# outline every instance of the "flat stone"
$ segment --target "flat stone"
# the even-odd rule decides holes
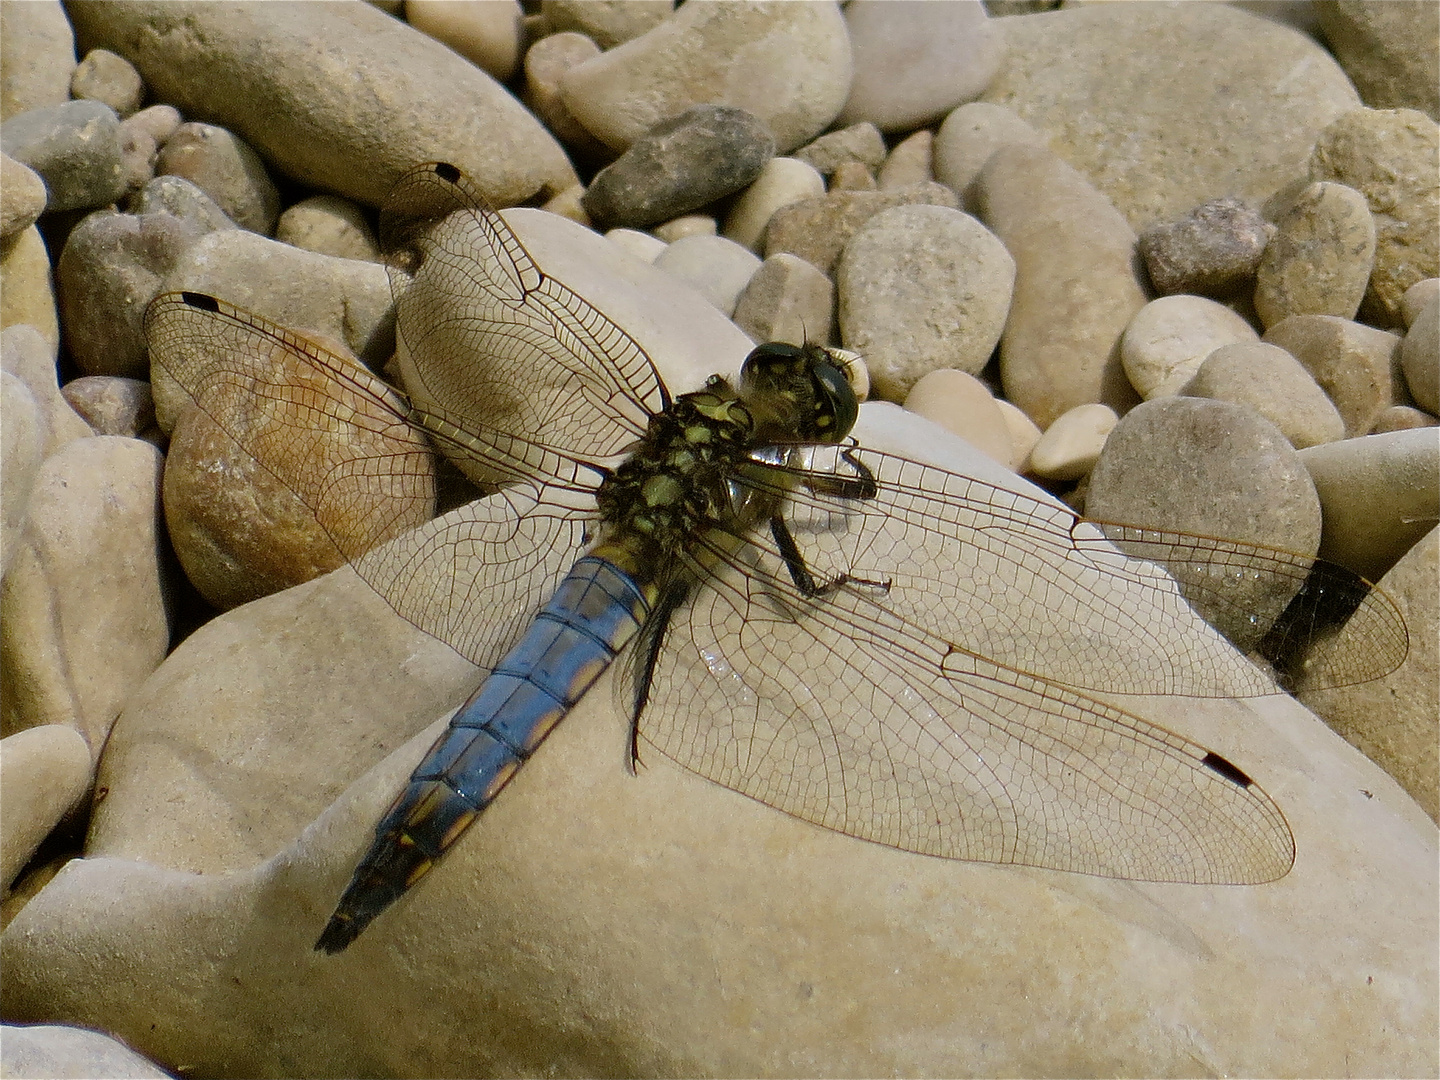
[[[653,265],[695,288],[720,311],[728,316],[733,314],[739,298],[761,265],[761,260],[749,250],[723,237],[712,235],[690,235],[672,242],[655,259]]]
[[[1356,571],[1372,581],[1378,580],[1440,519],[1440,430],[1428,427],[1367,436],[1311,447],[1301,452],[1301,460],[1310,473],[1321,500],[1325,526],[1320,556]]]
[[[904,409],[939,425],[1008,468],[1011,464],[1013,445],[1010,428],[997,406],[992,393],[984,383],[967,372],[943,368],[929,371],[918,379],[905,397]]]
[[[801,344],[810,341],[825,343],[831,342],[834,319],[834,287],[829,278],[798,256],[782,252],[769,257],[751,277],[736,306],[733,318],[736,325],[756,342],[779,341]]]
[[[1364,194],[1374,219],[1377,239],[1373,269],[1360,317],[1381,327],[1401,324],[1400,305],[1404,292],[1415,282],[1440,275],[1440,186],[1435,183],[1435,162],[1440,153],[1440,125],[1419,111],[1359,109],[1343,114],[1319,134],[1310,156],[1309,173],[1311,180],[1340,182]]]
[[[1072,482],[1085,476],[1091,471],[1099,457],[1108,436],[1120,419],[1112,409],[1097,402],[1073,408],[1053,422],[1031,451],[1027,471],[1043,478]]]
[[[1313,6],[1320,30],[1367,106],[1378,109],[1410,108],[1422,111],[1440,121],[1440,26],[1424,4],[1373,3],[1362,0],[1328,0]]]
[[[1416,316],[1401,345],[1400,357],[1407,387],[1417,403],[1433,414],[1440,413],[1440,297],[1434,297]]]
[[[1228,197],[1204,202],[1180,219],[1152,225],[1139,235],[1139,249],[1155,289],[1163,295],[1188,294],[1225,298],[1253,285],[1255,274],[1274,229],[1260,214],[1238,199]]]
[[[854,55],[855,75],[849,98],[835,122],[846,125],[869,120],[884,132],[908,132],[939,121],[955,107],[980,95],[992,81],[1004,58],[1004,46],[979,0],[936,5],[925,3],[896,4],[887,0],[853,0],[843,9]]]
[[[702,104],[661,123],[633,142],[621,157],[597,174],[580,202],[597,225],[643,227],[697,209],[749,185],[775,153],[775,142],[759,118],[738,108]]]
[[[805,199],[820,198],[826,193],[822,175],[812,166],[795,158],[775,157],[767,162],[757,177],[734,201],[723,225],[722,235],[758,253],[762,248],[766,229],[772,216],[779,208]]]
[[[132,1050],[123,1041],[86,1028],[47,1024],[30,1025],[4,1025],[0,1030],[0,1070],[8,1077],[104,1076],[122,1080],[162,1080],[172,1075]]]
[[[995,20],[1008,46],[1008,60],[981,100],[1009,107],[1049,138],[1052,149],[1089,179],[1136,229],[1180,216],[1207,199],[1230,194],[1255,205],[1291,179],[1322,128],[1359,103],[1351,82],[1330,54],[1310,36],[1228,5],[1161,5],[1102,4]],[[1156,76],[1164,72],[1164,93],[1157,92]]]
[[[577,181],[560,145],[499,83],[441,43],[370,5],[286,5],[272,7],[145,0],[125,5],[87,4],[68,12],[84,48],[103,46],[133,62],[157,98],[233,132],[260,153],[275,170],[304,184],[372,206],[380,206],[401,174],[423,160],[445,160],[462,168],[492,202],[508,206],[542,192],[557,193]]]
[[[22,730],[0,740],[0,877],[7,889],[44,839],[85,794],[92,779],[92,754],[83,737],[71,726],[48,724]]]
[[[1241,316],[1222,304],[1197,296],[1178,295],[1162,297],[1147,304],[1134,317],[1126,328],[1121,344],[1121,354],[1126,374],[1134,388],[1146,399],[1179,393],[1195,374],[1207,356],[1226,344],[1258,341],[1257,333]]]
[[[1312,183],[1297,195],[1285,213],[1276,221],[1276,231],[1266,247],[1258,269],[1254,301],[1256,310],[1267,328],[1292,315],[1309,314],[1355,318],[1374,264],[1377,226],[1361,193],[1338,183]]]
[[[404,11],[406,20],[410,25],[446,45],[502,83],[506,81],[516,72],[520,55],[522,10],[517,0],[503,0],[484,4],[456,3],[451,0],[407,0]]]
[[[5,241],[32,225],[45,209],[47,194],[44,182],[36,172],[6,155],[0,154],[0,241]]]
[[[87,375],[113,375],[140,379],[148,375],[148,356],[143,327],[145,308],[180,262],[182,255],[200,239],[200,232],[188,222],[164,213],[137,215],[97,212],[84,219],[70,234],[54,274],[60,307],[65,317],[66,344],[79,369]]]
[[[845,162],[858,162],[873,167],[883,163],[886,151],[883,135],[875,125],[866,120],[835,131],[829,132],[794,151],[793,157],[812,166],[820,173],[827,176]]]
[[[52,283],[52,269],[48,251],[37,226],[32,225],[13,236],[0,250],[0,329],[21,325],[33,326],[49,345],[52,355],[58,350],[59,329]]]
[[[0,129],[0,151],[34,170],[44,180],[48,193],[47,209],[53,211],[101,207],[122,197],[126,191],[118,118],[112,108],[97,101],[72,101],[61,105],[35,110],[8,118]]]
[[[192,182],[209,196],[241,227],[267,236],[273,234],[279,211],[279,196],[262,160],[245,142],[223,128],[208,124],[185,123],[173,134],[159,153],[156,169],[163,174],[180,176]]]
[[[927,129],[920,129],[899,142],[887,156],[877,175],[877,184],[883,190],[893,190],[933,180],[933,154],[934,134]]]
[[[370,223],[359,206],[352,201],[331,195],[317,195],[297,202],[280,214],[275,231],[277,241],[336,258],[378,262],[382,261],[379,246]]]
[[[1184,390],[1185,395],[1220,400],[1253,408],[1282,431],[1290,443],[1297,449],[1342,439],[1345,435],[1344,420],[1308,371],[1283,348],[1257,341],[1245,341],[1219,347],[1206,358]]]
[[[1012,143],[1048,149],[1048,139],[1011,109],[987,102],[970,102],[951,112],[936,134],[933,152],[935,179],[949,187],[959,195],[968,209],[976,203],[969,189],[991,156],[1000,146]]]
[[[939,206],[902,206],[888,209],[870,218],[848,242],[836,270],[837,309],[842,343],[865,356],[876,394],[892,400],[904,400],[921,376],[938,369],[953,368],[975,375],[986,365],[1004,328],[1015,278],[1015,263],[999,239],[964,212]]]
[[[30,500],[27,528],[7,572],[0,606],[1,631],[7,674],[7,711],[18,728],[58,723],[77,730],[91,747],[101,748],[127,700],[159,664],[168,649],[170,633],[163,596],[159,498],[162,457],[153,445],[134,439],[100,436],[71,440],[47,458],[38,473]]]
[[[68,100],[71,76],[76,64],[75,41],[66,13],[59,0],[41,0],[32,3],[0,5],[0,118],[7,119],[29,110],[63,104]]]
[[[1414,407],[1397,405],[1393,405],[1382,411],[1372,428],[1370,434],[1380,434],[1393,431],[1408,430],[1416,428],[1436,426],[1438,421],[1436,416]]]
[[[1135,234],[1105,197],[1055,154],[1035,147],[1008,142],[991,155],[975,185],[981,220],[1001,239],[1017,264],[1014,297],[1001,343],[1000,368],[1006,396],[1043,428],[1074,406],[1099,400],[1122,414],[1137,399],[1120,364],[1118,344],[1127,324],[1145,302],[1145,291],[1136,276]]]
[[[1440,820],[1440,765],[1437,761],[1440,718],[1440,619],[1437,615],[1435,582],[1440,575],[1440,530],[1432,528],[1379,581],[1380,588],[1395,602],[1409,630],[1409,651],[1401,667],[1380,679],[1332,689],[1314,690],[1301,682],[1298,695],[1303,703],[1325,719],[1329,726],[1392,776],[1433,820]],[[1367,648],[1364,625],[1351,624],[1318,645],[1316,658],[1322,662],[1332,654],[1342,655]]]
[[[959,201],[952,191],[937,182],[894,191],[839,192],[812,199],[804,199],[782,206],[771,217],[764,238],[766,257],[786,251],[806,260],[828,275],[833,272],[845,247],[858,230],[872,217],[888,209],[910,205],[930,205],[957,208]]]
[[[561,91],[571,112],[594,136],[621,151],[657,124],[700,103],[741,108],[758,117],[772,133],[779,153],[787,153],[823,132],[838,113],[848,95],[852,74],[849,40],[842,15],[835,4],[732,5],[724,0],[690,0],[651,30],[565,73]]]
[[[1345,423],[1347,436],[1352,438],[1369,433],[1379,414],[1395,401],[1394,373],[1398,366],[1401,339],[1396,335],[1345,319],[1323,315],[1295,315],[1267,329],[1263,341],[1284,348],[1304,366],[1338,409]]]
[[[1321,505],[1304,463],[1275,426],[1249,407],[1200,398],[1168,397],[1145,402],[1127,413],[1111,433],[1090,476],[1086,515],[1097,519],[1247,542],[1313,556],[1321,541]],[[1262,577],[1236,587],[1233,604],[1217,620],[1217,628],[1243,647],[1252,645],[1257,629],[1263,631],[1290,601],[1295,589]]]
[[[75,69],[71,78],[70,93],[73,98],[95,100],[107,105],[123,118],[137,112],[144,95],[144,85],[140,75],[127,60],[105,49],[92,49]]]

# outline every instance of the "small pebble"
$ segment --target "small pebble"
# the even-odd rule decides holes
[[[5,240],[31,226],[45,210],[47,195],[45,184],[38,173],[6,155],[0,154],[0,240]]]
[[[857,161],[841,162],[830,175],[829,191],[855,191],[876,190],[878,186],[869,166]]]
[[[1406,290],[1402,298],[1402,312],[1404,325],[1408,328],[1425,306],[1440,296],[1440,278],[1428,278],[1417,282]]]
[[[1254,305],[1266,328],[1293,314],[1314,314],[1353,318],[1358,310],[1375,260],[1376,226],[1363,195],[1343,185],[1334,183],[1313,183],[1297,194],[1283,215],[1275,222],[1276,232],[1265,249],[1257,272]]]
[[[1298,449],[1345,438],[1345,426],[1339,412],[1302,364],[1282,348],[1259,341],[1247,341],[1222,346],[1208,355],[1184,390],[1186,395],[1224,401],[1253,408],[1279,428],[1293,446]]]
[[[714,237],[717,233],[717,224],[713,216],[706,214],[690,214],[677,217],[655,226],[652,230],[655,236],[668,244],[688,236],[708,235]]]
[[[377,262],[381,261],[380,247],[363,210],[353,201],[332,195],[317,195],[301,200],[285,210],[278,219],[275,237],[278,241],[311,251],[340,258]]]
[[[604,50],[608,50],[649,32],[674,13],[674,0],[613,0],[607,3],[597,3],[592,0],[542,0],[541,10],[548,25],[553,31],[562,32],[576,31],[592,39]]]
[[[180,112],[171,105],[157,104],[138,111],[127,117],[122,123],[122,127],[136,128],[144,131],[151,136],[157,145],[163,145],[175,132],[183,121]]]
[[[224,229],[239,228],[210,196],[189,180],[178,176],[162,175],[154,178],[130,198],[128,208],[130,213],[138,215],[162,213],[175,217],[201,233]]]
[[[1324,533],[1319,555],[1376,581],[1419,539],[1433,528],[1440,514],[1440,429],[1427,427],[1343,440],[1300,451],[1300,458],[1315,484],[1324,513]]]
[[[995,402],[1007,424],[1011,439],[1011,456],[1009,464],[1012,471],[1020,472],[1027,463],[1034,447],[1044,435],[1041,429],[1021,410],[1003,398],[996,398]]]
[[[65,399],[97,434],[138,438],[159,437],[149,380],[102,376],[85,376],[69,381],[61,390]]]
[[[469,0],[406,0],[404,14],[406,21],[418,30],[443,43],[501,82],[507,81],[514,73],[519,62],[521,8],[517,0],[489,0],[483,4]]]
[[[894,191],[835,192],[822,197],[797,201],[781,207],[772,215],[764,236],[766,257],[784,250],[798,255],[825,273],[831,273],[851,237],[872,217],[888,209],[906,205],[933,205],[958,208],[958,200],[952,191],[937,182]]]
[[[806,199],[819,198],[825,194],[824,179],[813,166],[791,157],[776,157],[768,161],[757,177],[735,200],[725,220],[722,232],[726,237],[758,253],[763,245],[766,229],[774,213],[783,206]]]
[[[135,113],[144,97],[145,88],[140,74],[128,60],[102,47],[89,51],[71,76],[71,98],[95,100],[107,105],[123,118]]]
[[[693,234],[672,242],[654,259],[654,265],[695,288],[713,305],[727,316],[733,315],[740,295],[761,265],[761,260],[749,250],[725,238],[716,235]]]
[[[1345,319],[1322,315],[1299,315],[1288,318],[1267,330],[1262,340],[1285,349],[1303,365],[1334,404],[1344,421],[1348,438],[1368,434],[1382,410],[1396,402],[1393,375],[1398,365],[1398,351],[1402,340],[1396,335]]]
[[[538,41],[526,51],[524,59],[525,83],[522,100],[542,120],[550,131],[580,157],[597,161],[609,161],[616,155],[577,121],[565,104],[560,85],[565,72],[601,54],[601,49],[595,42],[581,33],[566,31],[548,36]]]
[[[1005,55],[1003,36],[995,29],[979,0],[956,0],[942,4],[895,4],[889,0],[850,0],[844,10],[854,57],[855,75],[847,102],[835,123],[872,122],[883,132],[908,132],[939,120],[957,106],[981,95],[994,77]]]
[[[834,318],[834,286],[828,277],[798,256],[782,252],[768,257],[751,278],[736,304],[733,321],[756,342],[781,341],[797,344],[831,341]]]
[[[59,327],[52,284],[53,268],[48,250],[37,225],[32,225],[10,238],[0,250],[0,329],[26,325],[33,326],[49,344],[53,355],[59,344]]]
[[[614,228],[605,233],[606,238],[636,257],[651,264],[667,247],[666,242],[649,233],[625,228]]]
[[[592,224],[583,207],[582,200],[586,190],[583,185],[576,183],[557,192],[543,204],[543,209],[548,212],[571,220],[588,227]]]
[[[208,195],[241,227],[265,236],[273,235],[280,208],[279,195],[261,158],[249,145],[226,129],[214,125],[191,122],[181,125],[161,149],[156,167],[157,173],[179,176],[192,182]]]
[[[1126,414],[1112,432],[1090,476],[1085,512],[1093,518],[1209,536],[1230,538],[1301,553],[1314,553],[1321,537],[1320,501],[1300,456],[1274,425],[1246,406],[1192,397],[1168,397],[1145,402]],[[1204,609],[1200,612],[1242,649],[1254,645],[1254,626],[1267,626],[1289,602],[1295,590],[1264,576],[1235,585],[1233,613],[1228,617]]]
[[[152,135],[143,127],[131,126],[127,120],[120,125],[120,134],[122,153],[122,170],[128,194],[138,191],[154,177],[158,159],[158,144]]]
[[[983,382],[967,372],[943,368],[930,371],[914,383],[905,398],[904,408],[940,425],[979,449],[991,458],[1009,468],[1013,458],[1013,442],[1009,425],[1000,411],[990,390]]]
[[[869,219],[847,244],[836,271],[838,317],[843,344],[865,355],[876,394],[891,400],[903,400],[921,376],[936,368],[955,368],[975,375],[986,365],[1003,331],[1015,280],[1015,263],[1001,242],[970,215],[948,207],[904,206],[888,209]]]
[[[1401,325],[1400,303],[1405,291],[1418,280],[1440,276],[1440,186],[1436,182],[1436,161],[1440,154],[1440,127],[1431,117],[1412,109],[1387,110],[1359,109],[1343,114],[1320,133],[1310,155],[1309,172],[1311,180],[1340,182],[1363,194],[1374,216],[1376,231],[1374,266],[1360,316],[1378,326]]]
[[[1368,106],[1377,109],[1414,109],[1440,119],[1440,35],[1432,8],[1424,3],[1310,3],[1316,24],[1313,29],[1330,48]]]
[[[1137,312],[1125,330],[1121,343],[1121,355],[1125,372],[1134,388],[1147,400],[1178,393],[1194,375],[1207,356],[1223,345],[1258,340],[1256,332],[1247,322],[1228,307],[1203,297],[1178,295],[1162,297],[1151,302]]]
[[[1435,416],[1413,406],[1393,405],[1382,411],[1370,434],[1382,434],[1388,432],[1435,426],[1440,423]]]
[[[1091,403],[1075,407],[1058,417],[1031,450],[1027,471],[1043,478],[1065,481],[1078,480],[1092,470],[1110,433],[1120,420],[1113,409],[1103,404]]]
[[[126,191],[119,118],[109,106],[97,101],[72,101],[65,104],[32,111],[8,118],[0,128],[0,151],[34,170],[45,182],[48,192],[47,211],[97,208],[118,200]]]
[[[1416,316],[1401,345],[1401,366],[1408,389],[1417,403],[1432,414],[1440,413],[1440,297],[1434,297]]]
[[[1229,197],[1203,202],[1182,219],[1153,225],[1139,235],[1139,250],[1155,288],[1161,295],[1190,294],[1223,299],[1251,285],[1273,229],[1258,212],[1237,198]]]
[[[823,175],[828,176],[843,162],[857,161],[871,167],[878,167],[885,160],[886,150],[883,136],[873,123],[862,122],[821,136],[812,142],[794,151],[791,156],[810,165]]]
[[[68,724],[52,723],[21,730],[0,740],[0,880],[7,889],[47,835],[84,796],[93,779],[92,753],[83,736]]]
[[[892,149],[879,170],[877,177],[878,187],[883,190],[893,190],[933,180],[933,154],[934,134],[925,128],[907,137]]]
[[[641,227],[674,218],[748,186],[775,152],[775,141],[757,116],[730,106],[698,105],[662,123],[634,142],[623,155],[596,175],[581,202],[596,225]]]
[[[969,189],[993,153],[1002,145],[1017,143],[1043,149],[1048,147],[1048,139],[1011,109],[988,102],[970,102],[950,113],[936,134],[933,149],[933,164],[935,179],[949,187],[961,197],[968,209],[973,205]]]

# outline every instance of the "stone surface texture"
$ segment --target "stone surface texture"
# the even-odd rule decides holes
[[[1318,0],[1314,6],[1320,30],[1369,107],[1379,109],[1406,108],[1418,109],[1440,122],[1440,24],[1432,5],[1425,3],[1398,3],[1369,0]]]
[[[6,119],[28,110],[62,104],[68,100],[71,77],[76,64],[75,41],[66,13],[59,0],[37,0],[37,2],[0,4],[0,118]]]

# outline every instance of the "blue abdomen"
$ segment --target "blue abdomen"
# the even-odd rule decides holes
[[[403,792],[376,826],[376,837],[315,947],[330,953],[341,951],[377,915],[429,869],[477,817],[634,636],[651,608],[644,589],[605,559],[588,556],[577,561],[519,641],[451,720],[448,728],[416,768]]]

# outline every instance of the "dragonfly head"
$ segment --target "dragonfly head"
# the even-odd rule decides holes
[[[767,442],[837,442],[847,436],[857,419],[864,367],[856,354],[808,343],[802,346],[773,341],[754,348],[741,368],[740,394],[757,420],[756,437]]]

